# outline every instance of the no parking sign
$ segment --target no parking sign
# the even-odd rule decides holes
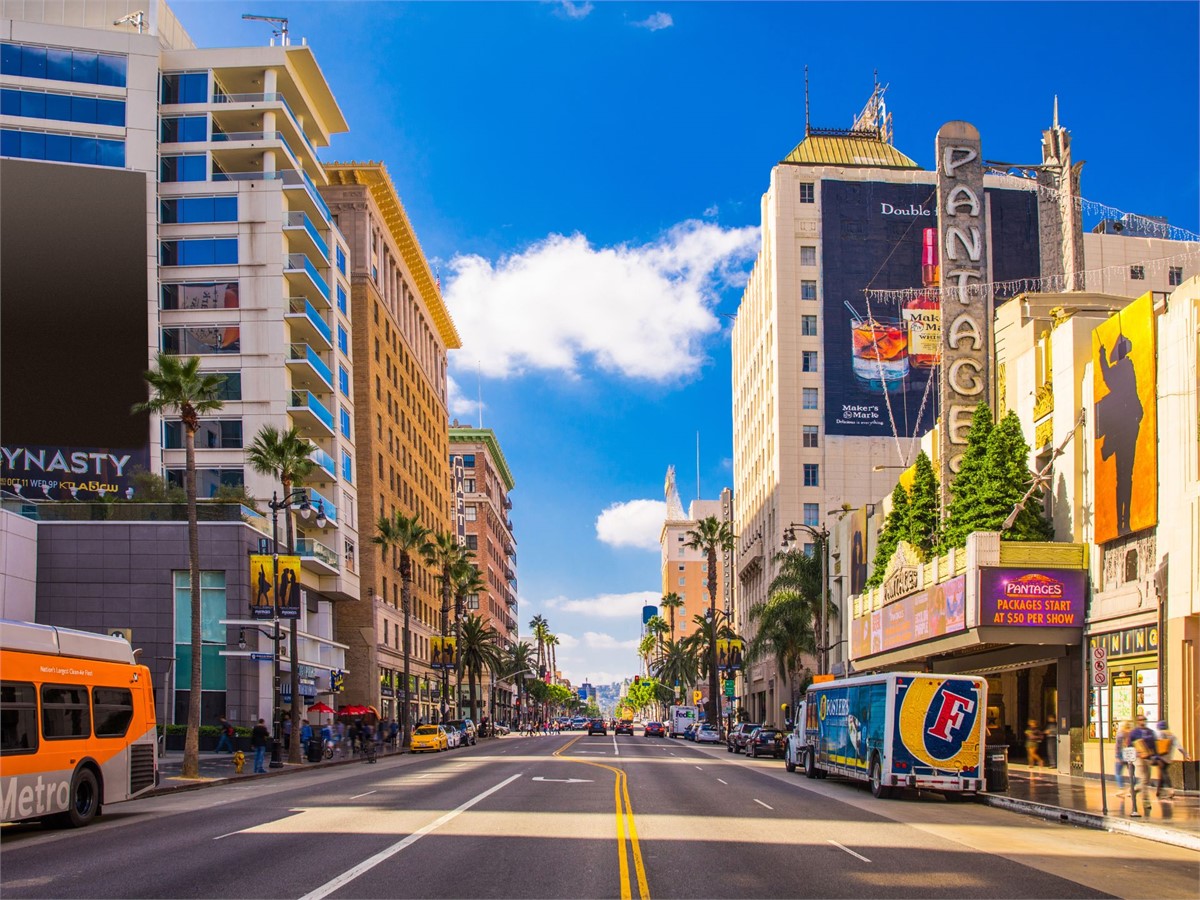
[[[1108,677],[1107,648],[1099,645],[1091,648],[1090,653],[1091,684],[1099,688],[1107,685]]]

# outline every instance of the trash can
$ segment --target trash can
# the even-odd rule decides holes
[[[994,793],[1007,792],[1009,787],[1008,766],[1008,745],[992,745],[985,748],[985,790]]]
[[[281,743],[278,739],[274,739],[270,746],[270,757],[269,768],[279,768],[283,767],[282,752],[282,748]]]
[[[322,741],[318,738],[314,737],[308,741],[306,749],[307,759],[308,762],[317,762],[321,761],[323,753]]]

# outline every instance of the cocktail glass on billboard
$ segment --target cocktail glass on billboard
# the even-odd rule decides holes
[[[910,371],[907,324],[898,318],[856,316],[851,319],[852,361],[854,375],[871,390],[882,391],[896,389]]]

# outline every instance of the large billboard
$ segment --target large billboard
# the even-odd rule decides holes
[[[922,339],[912,342],[912,329],[929,325],[929,302],[937,287],[925,292],[921,287],[931,274],[923,264],[924,230],[938,228],[935,184],[825,181],[821,190],[822,238],[821,271],[824,336],[825,431],[829,434],[860,436],[891,436],[893,425],[901,436],[928,432],[938,415],[937,359],[923,347]],[[985,190],[991,241],[988,249],[993,277],[1013,279],[1038,276],[1037,201],[1034,191]],[[866,289],[902,292],[892,299],[867,299]]]
[[[851,624],[851,657],[856,659],[956,633],[965,630],[965,574],[909,595],[854,620]]]
[[[1082,627],[1085,613],[1086,574],[1083,570],[1053,569],[1038,570],[1023,568],[981,568],[980,573],[980,626],[1054,627]]]
[[[1157,518],[1157,471],[1155,322],[1151,294],[1146,294],[1098,326],[1092,333],[1096,437],[1094,445],[1095,489],[1095,539],[1098,544],[1156,525]]]

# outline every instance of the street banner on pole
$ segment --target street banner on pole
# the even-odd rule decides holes
[[[250,555],[250,577],[251,591],[250,614],[253,619],[271,620],[275,617],[275,602],[273,557],[269,555],[256,555]]]
[[[300,615],[300,597],[301,591],[299,574],[301,565],[299,556],[282,556],[278,556],[278,577],[277,594],[278,614],[280,618],[299,619]]]

